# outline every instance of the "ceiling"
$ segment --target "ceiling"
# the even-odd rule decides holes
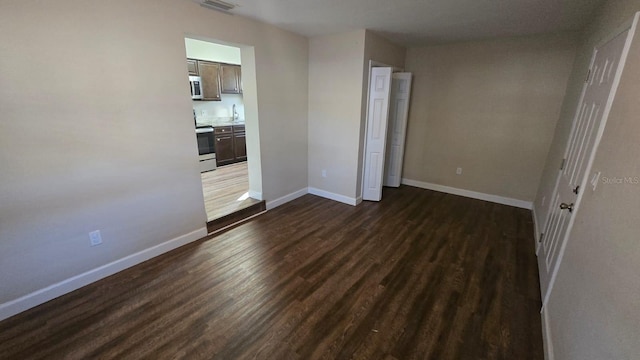
[[[581,30],[590,18],[593,11],[605,0],[225,0],[238,6],[230,12],[237,15],[253,18],[308,37],[344,32],[360,29],[370,29],[401,45],[412,46],[510,36],[519,36],[562,31]]]

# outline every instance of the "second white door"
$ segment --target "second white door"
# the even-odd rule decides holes
[[[393,73],[392,79],[387,137],[387,145],[384,176],[384,186],[393,187],[399,187],[401,183],[401,179],[405,144],[409,104],[411,88],[411,73]]]

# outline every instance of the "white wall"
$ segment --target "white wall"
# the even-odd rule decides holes
[[[307,143],[308,39],[261,23],[204,9],[194,2],[166,0],[87,2],[64,0],[53,2],[28,2],[3,0],[0,12],[0,42],[4,50],[0,60],[0,261],[0,316],[10,316],[16,299],[172,239],[184,237],[189,241],[203,233],[206,222],[193,128],[192,103],[186,88],[185,37],[223,41],[241,46],[245,75],[257,80],[245,85],[245,111],[259,137],[247,145],[260,147],[263,195],[268,201],[307,187]],[[88,231],[102,229],[103,245],[89,248]]]
[[[545,310],[548,320],[547,345],[552,344],[555,359],[597,360],[602,359],[637,359],[640,349],[640,255],[638,208],[640,201],[640,183],[603,183],[604,178],[640,178],[639,142],[640,124],[638,120],[640,84],[640,33],[636,35],[592,169],[592,173],[603,172],[596,191],[585,189],[580,207],[575,214],[575,221],[557,277]],[[558,125],[536,204],[539,210],[541,197],[550,197],[559,161],[562,157],[584,79],[594,47],[640,10],[640,0],[619,1],[607,1],[599,10],[585,33],[563,109],[563,115]],[[546,214],[546,209],[540,209],[539,214]]]
[[[411,99],[403,177],[415,181],[439,185],[528,202],[534,199],[558,118],[575,54],[575,34],[550,35],[510,38],[415,48],[409,48],[405,70],[413,73],[413,91]],[[455,175],[458,167],[463,169],[462,175]]]

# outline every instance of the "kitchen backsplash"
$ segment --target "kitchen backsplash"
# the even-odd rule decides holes
[[[233,105],[236,104],[236,111],[238,114],[238,119],[245,120],[243,99],[242,95],[236,94],[221,94],[221,101],[193,101],[193,108],[195,111],[197,122],[206,123],[219,118],[233,118],[232,109]]]

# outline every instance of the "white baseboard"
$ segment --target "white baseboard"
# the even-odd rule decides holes
[[[356,198],[352,198],[342,195],[333,193],[323,190],[315,188],[309,187],[308,190],[309,193],[315,195],[332,200],[344,203],[350,205],[355,206],[359,203]],[[360,198],[360,202],[362,201]]]
[[[257,200],[263,200],[262,193],[260,192],[252,191],[250,189],[248,193],[249,197],[250,197]]]
[[[402,178],[402,184],[431,190],[441,192],[472,198],[496,203],[531,210],[533,206],[532,202],[483,193],[436,184]]]
[[[536,254],[538,253],[539,242],[541,231],[540,233],[539,223],[535,206],[532,206],[532,212],[533,224],[534,230],[533,228],[534,234],[534,242]]]
[[[292,193],[288,194],[277,199],[266,202],[266,207],[268,211],[274,208],[282,205],[297,198],[307,194],[311,194],[315,195],[354,206],[363,201],[361,197],[356,198],[352,198],[322,190],[315,188],[310,187],[308,188],[304,188]]]
[[[547,312],[544,307],[541,312],[542,330],[543,343],[544,353],[545,360],[554,360],[554,354],[550,328]]]
[[[273,209],[297,198],[307,194],[308,192],[308,188],[304,188],[299,190],[281,197],[274,200],[267,201],[266,204],[266,209],[269,210]]]
[[[167,252],[186,244],[200,239],[207,236],[207,229],[204,227],[144,250],[67,279],[13,300],[0,304],[0,320],[5,319],[31,308],[68,293],[94,282]]]

